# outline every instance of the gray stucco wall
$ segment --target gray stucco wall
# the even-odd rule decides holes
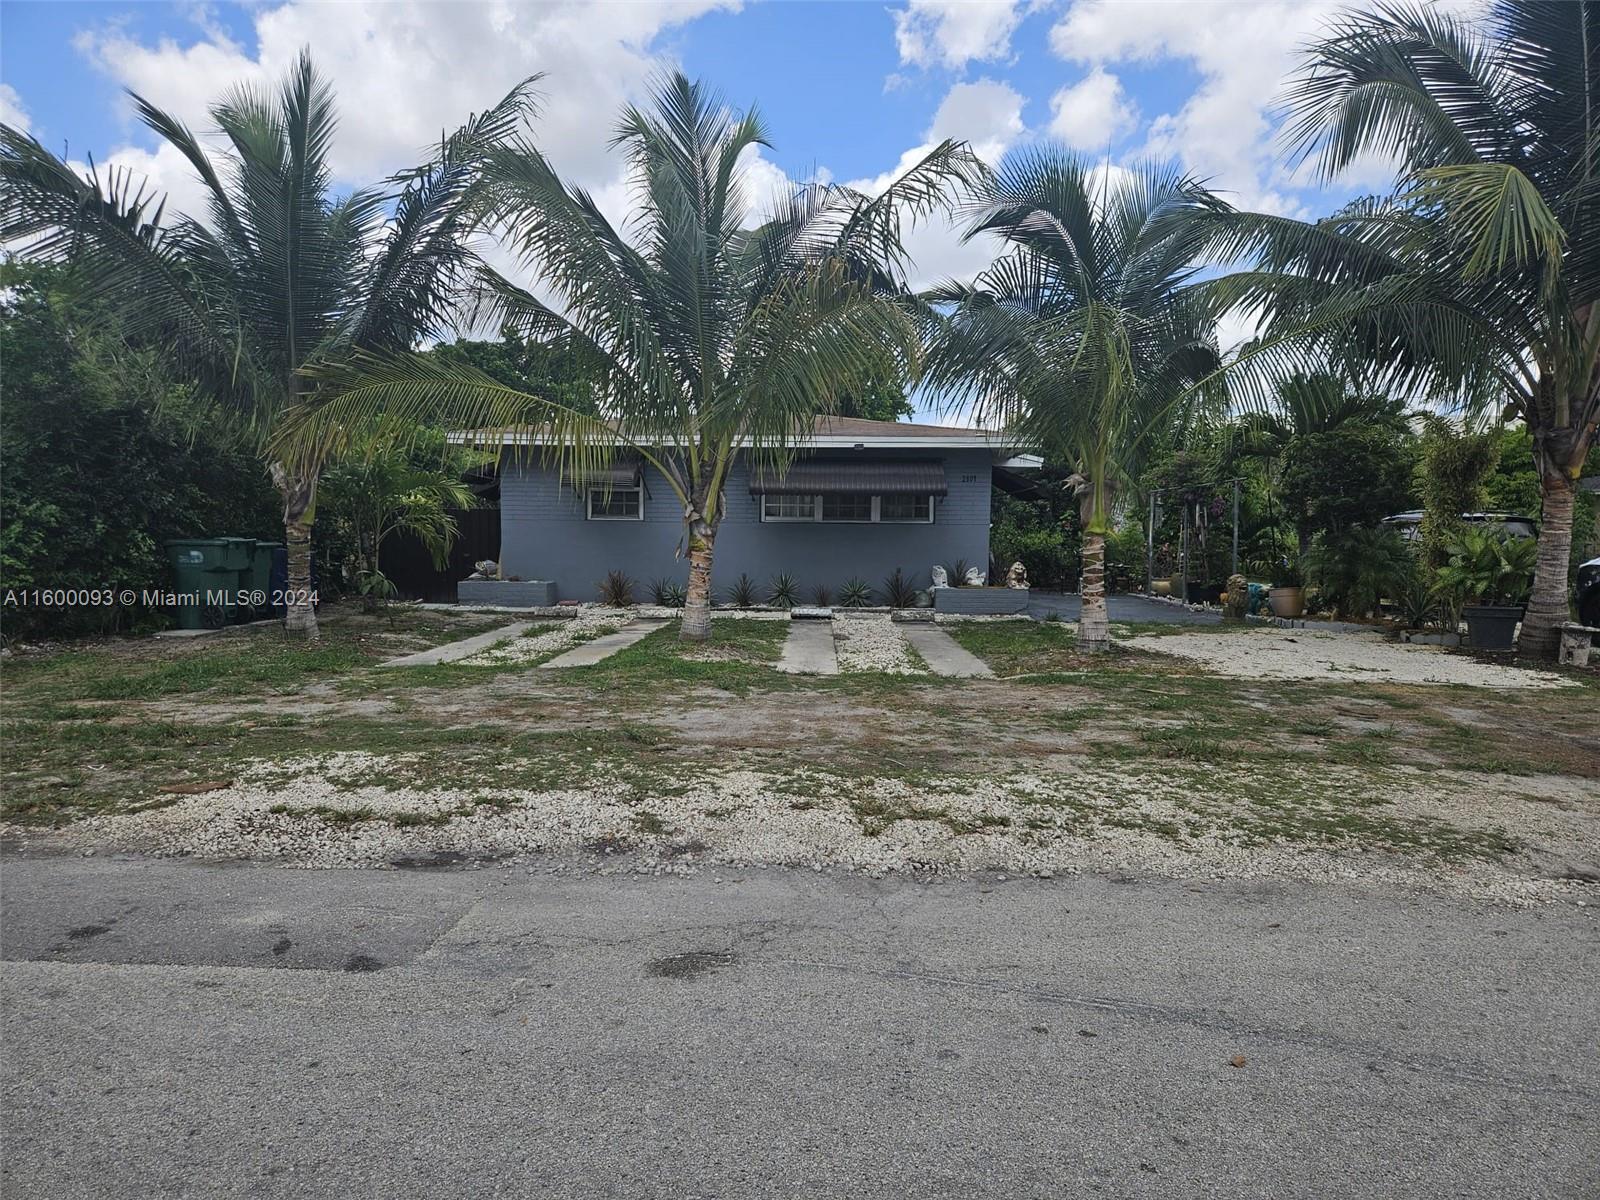
[[[859,455],[872,458],[942,458],[950,494],[936,500],[933,524],[763,523],[759,518],[758,498],[749,495],[745,465],[736,463],[726,487],[728,510],[720,528],[715,550],[714,587],[720,595],[742,571],[763,587],[777,573],[793,574],[806,592],[820,582],[836,591],[849,577],[861,577],[876,589],[898,565],[919,588],[930,586],[930,565],[960,560],[987,569],[992,455],[987,450],[872,451]],[[643,521],[587,521],[583,496],[537,460],[506,459],[501,475],[501,553],[506,575],[555,581],[560,599],[597,599],[599,581],[612,569],[623,570],[637,582],[640,600],[648,599],[647,584],[658,577],[686,581],[687,562],[673,555],[682,535],[681,510],[670,487],[658,473],[647,468]]]

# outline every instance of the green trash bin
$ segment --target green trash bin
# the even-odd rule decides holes
[[[178,626],[184,629],[198,629],[219,626],[225,618],[222,607],[210,604],[210,593],[216,589],[218,575],[226,572],[224,566],[234,552],[225,547],[221,539],[177,539],[164,543],[174,575],[175,589],[183,598],[177,606]]]
[[[247,620],[252,616],[247,596],[253,585],[253,561],[256,538],[225,537],[216,540],[221,544],[223,559],[213,571],[212,591],[222,599],[225,621],[230,624]]]
[[[272,611],[271,590],[274,556],[285,548],[285,543],[257,541],[253,549],[249,588],[255,595],[257,601],[253,606],[257,612],[268,612]]]

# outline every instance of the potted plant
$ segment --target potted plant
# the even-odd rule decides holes
[[[1163,543],[1153,555],[1151,587],[1153,594],[1159,596],[1170,596],[1174,589],[1174,554],[1170,544]]]
[[[1514,645],[1516,630],[1531,588],[1538,542],[1527,538],[1511,538],[1482,529],[1469,529],[1447,546],[1450,561],[1438,570],[1438,588],[1443,596],[1458,600],[1472,646],[1487,651],[1510,651]]]
[[[1268,603],[1274,615],[1281,618],[1294,619],[1303,617],[1305,610],[1304,579],[1300,567],[1293,557],[1286,554],[1276,560],[1272,574],[1272,586],[1268,593]]]

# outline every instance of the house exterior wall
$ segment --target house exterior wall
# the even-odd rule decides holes
[[[728,507],[716,542],[713,585],[720,596],[740,573],[747,573],[764,590],[772,577],[785,572],[795,577],[806,595],[819,582],[836,592],[847,579],[859,576],[876,590],[898,565],[919,589],[931,585],[930,566],[960,561],[988,569],[992,453],[985,450],[929,450],[918,451],[872,450],[857,453],[861,458],[937,458],[943,461],[950,494],[936,499],[933,524],[761,522],[758,497],[750,495],[745,463],[736,462],[724,491]],[[505,575],[554,581],[561,600],[598,599],[598,584],[610,570],[621,570],[636,581],[639,599],[648,599],[647,584],[658,578],[687,581],[687,561],[674,556],[683,532],[681,509],[669,485],[654,469],[646,468],[643,520],[595,521],[586,519],[584,494],[560,480],[556,468],[526,457],[505,460],[501,480],[501,555]]]

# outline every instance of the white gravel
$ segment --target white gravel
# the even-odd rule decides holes
[[[1413,684],[1437,684],[1526,689],[1576,686],[1559,675],[1530,669],[1486,663],[1433,646],[1387,642],[1378,634],[1339,633],[1271,628],[1240,631],[1145,635],[1128,639],[1128,644],[1198,663],[1218,674],[1241,678],[1365,680]]]
[[[543,661],[572,646],[618,628],[635,616],[634,610],[584,606],[574,617],[561,621],[557,627],[541,633],[509,639],[462,661],[469,665],[531,664]]]
[[[58,831],[9,827],[6,837],[50,850],[105,849],[212,859],[247,858],[309,868],[386,866],[398,859],[447,852],[496,860],[543,852],[586,855],[599,869],[685,872],[703,863],[946,873],[994,870],[1019,873],[1145,872],[1180,878],[1283,878],[1397,886],[1511,903],[1595,902],[1595,890],[1549,864],[1600,864],[1600,814],[1588,780],[1551,776],[1519,778],[1512,793],[1502,777],[1401,769],[1375,776],[1328,764],[1216,767],[1202,789],[1165,763],[1083,763],[1058,772],[963,778],[935,791],[897,778],[842,778],[817,771],[781,774],[735,766],[684,779],[657,794],[600,762],[588,764],[582,786],[546,790],[474,785],[429,785],[416,757],[349,752],[247,766],[232,786],[146,812],[91,817]],[[1438,862],[1423,855],[1337,849],[1264,835],[1248,798],[1270,787],[1282,798],[1291,791],[1313,812],[1358,814],[1411,822],[1410,828],[1508,829],[1542,849],[1542,860]],[[524,763],[496,763],[490,775],[514,780]],[[622,860],[600,860],[601,847],[628,851]]]
[[[832,623],[840,673],[863,672],[878,672],[909,675],[927,674],[927,669],[908,643],[900,626],[886,614],[846,615],[836,613]]]

